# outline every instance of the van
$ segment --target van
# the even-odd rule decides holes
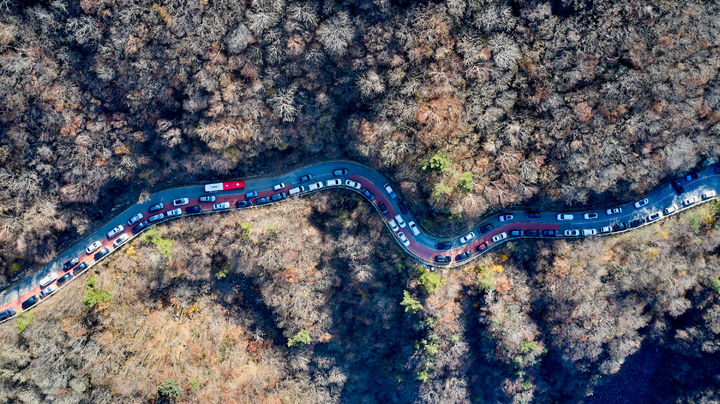
[[[305,191],[305,187],[303,186],[299,186],[289,190],[289,195],[294,195]]]

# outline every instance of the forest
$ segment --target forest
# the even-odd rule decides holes
[[[143,0],[0,0],[0,281],[4,285],[35,270],[121,210],[157,190],[188,183],[279,173],[300,165],[332,158],[350,158],[388,174],[425,227],[440,234],[463,229],[489,211],[513,205],[555,208],[610,204],[635,198],[708,156],[720,156],[720,4],[711,1],[467,0],[427,1]],[[720,378],[720,285],[716,204],[622,236],[575,241],[511,243],[461,270],[433,273],[402,256],[368,204],[349,194],[333,192],[257,212],[187,219],[153,230],[25,317],[0,326],[0,402],[113,402],[178,400],[188,402],[604,402],[619,400],[715,402]]]

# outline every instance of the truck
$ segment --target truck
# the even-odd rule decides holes
[[[204,188],[206,193],[207,192],[223,191],[239,189],[244,189],[245,187],[244,181],[241,180],[237,181],[224,182],[220,183],[206,184]]]

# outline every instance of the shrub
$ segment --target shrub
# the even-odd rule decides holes
[[[520,349],[522,353],[526,354],[531,352],[535,350],[537,347],[537,342],[533,341],[523,341],[520,345]]]
[[[444,282],[444,278],[434,272],[429,271],[427,268],[420,266],[418,268],[419,276],[418,283],[423,289],[428,294],[432,293]]]
[[[87,290],[83,298],[83,302],[87,307],[91,308],[98,304],[98,303],[105,302],[110,300],[112,296],[107,290],[97,289],[93,287]]]
[[[433,190],[430,198],[436,201],[442,200],[448,197],[452,194],[452,188],[448,185],[442,183],[438,183],[434,185]]]
[[[484,266],[478,267],[478,271],[476,285],[481,291],[490,290],[495,290],[496,286],[496,279],[493,271],[487,269]]]
[[[463,172],[458,180],[457,179],[456,185],[458,189],[464,192],[471,192],[473,189],[473,181],[471,172]]]
[[[439,151],[435,151],[432,156],[421,165],[422,169],[426,171],[436,171],[441,174],[442,174],[450,168],[452,161],[445,153]]]
[[[414,312],[423,309],[422,304],[416,299],[411,296],[407,290],[404,290],[403,294],[404,298],[399,304],[404,307],[406,312]]]
[[[240,225],[243,238],[244,237],[249,237],[251,229],[253,225],[253,223],[249,222],[245,222]]]
[[[158,387],[158,396],[165,398],[176,398],[180,395],[182,391],[180,386],[175,379],[169,379],[162,382]]]
[[[711,278],[710,281],[711,286],[714,291],[720,294],[720,278]]]
[[[141,236],[140,240],[144,242],[151,243],[157,248],[161,255],[167,259],[170,255],[173,243],[173,240],[164,238],[160,236],[159,229],[156,227],[154,227],[149,229]]]
[[[200,389],[201,386],[199,380],[196,378],[191,378],[188,382],[188,387],[189,385],[190,390],[194,392]]]
[[[293,347],[305,345],[310,344],[312,340],[309,331],[304,328],[296,333],[293,337],[289,339],[287,343],[288,347]]]
[[[24,313],[20,313],[17,317],[17,323],[16,325],[18,334],[24,332],[26,328],[30,325],[34,317],[34,313],[26,312],[22,312]]]

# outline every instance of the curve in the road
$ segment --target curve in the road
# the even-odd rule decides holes
[[[478,256],[507,241],[522,238],[574,238],[615,234],[643,226],[715,198],[720,190],[720,164],[706,160],[689,174],[657,188],[641,200],[598,210],[551,212],[534,212],[525,208],[511,208],[486,216],[465,232],[447,236],[436,236],[423,229],[403,204],[402,200],[383,175],[370,167],[351,161],[330,161],[315,164],[272,177],[252,178],[244,181],[245,188],[207,193],[204,185],[194,185],[161,191],[127,209],[35,273],[5,290],[0,297],[0,321],[5,321],[43,301],[57,290],[152,226],[174,218],[192,215],[258,207],[332,188],[343,188],[355,191],[370,201],[397,242],[406,253],[426,266],[451,268],[464,265]],[[162,217],[141,229],[137,228],[152,216],[162,213]],[[142,219],[130,226],[127,221],[141,213]],[[121,223],[124,227],[111,237],[107,234]],[[163,202],[162,208],[149,213],[149,207]],[[99,246],[88,254],[85,247],[94,244]],[[176,207],[173,200],[188,198]],[[209,195],[213,196],[211,202],[200,198]],[[308,174],[312,179],[300,178]]]

